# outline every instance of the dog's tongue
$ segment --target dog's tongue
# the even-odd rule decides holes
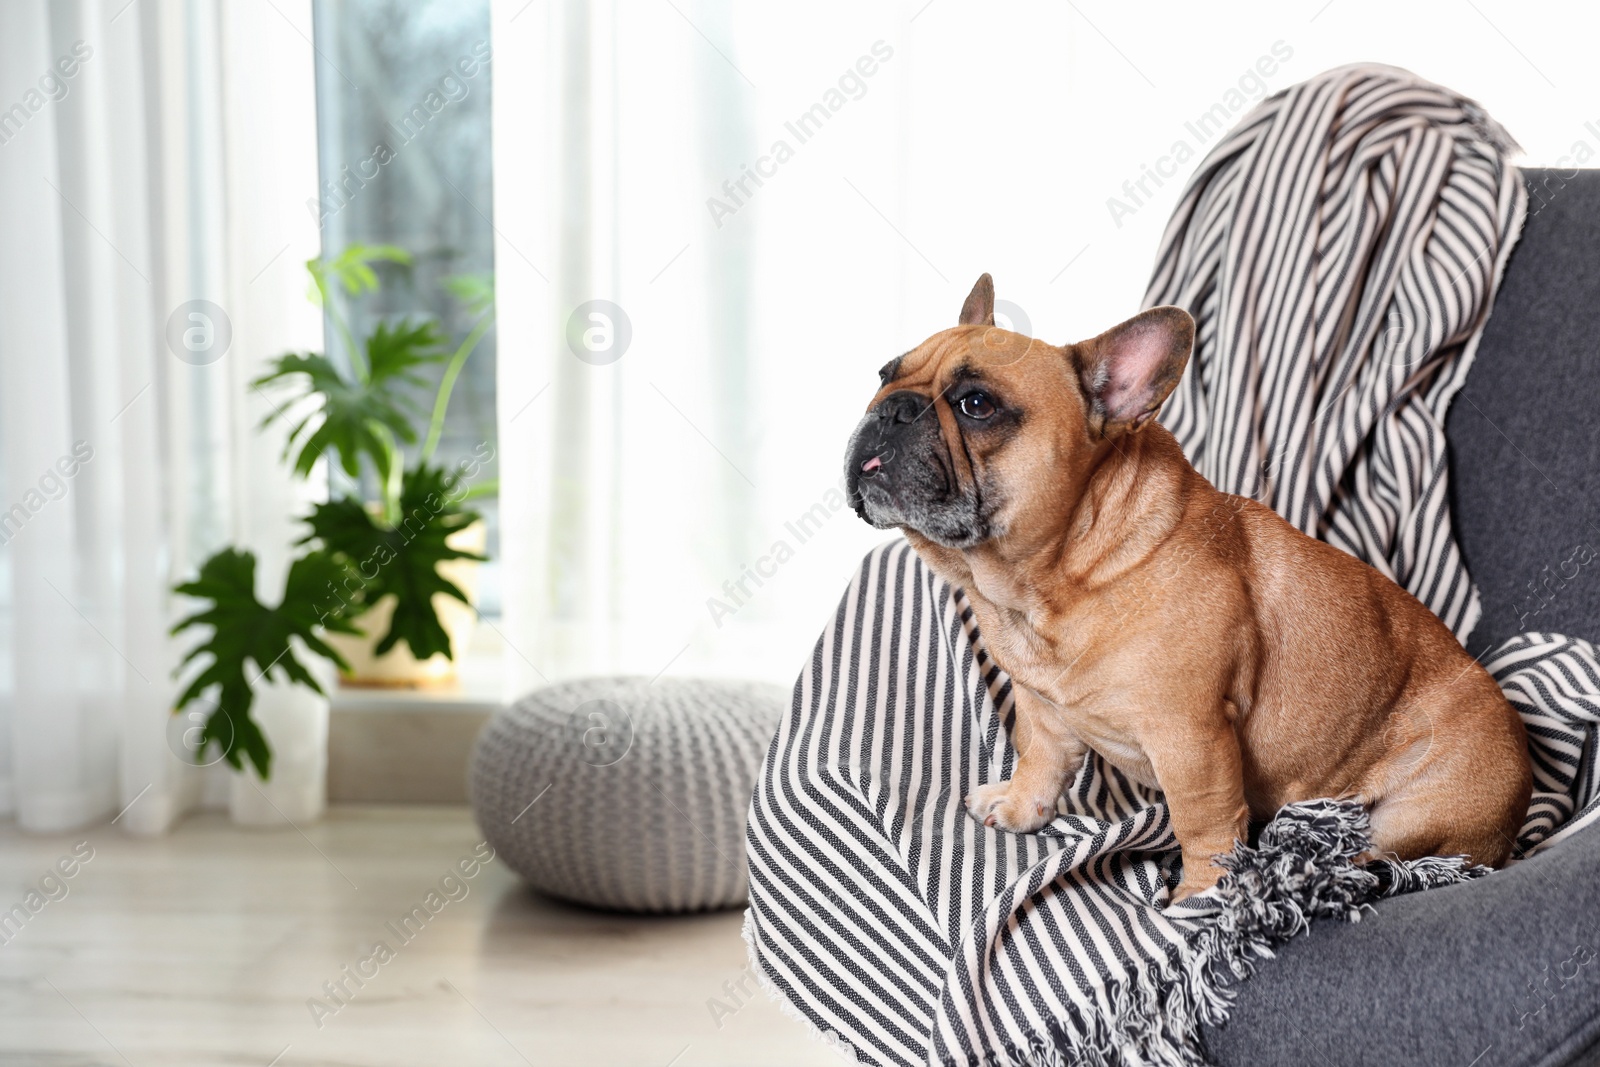
[[[874,456],[863,463],[861,469],[863,473],[871,472],[882,467],[882,460],[880,456]]]

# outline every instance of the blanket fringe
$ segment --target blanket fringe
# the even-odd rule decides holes
[[[1358,863],[1372,849],[1368,813],[1359,803],[1328,799],[1287,805],[1262,832],[1255,847],[1241,842],[1216,861],[1227,871],[1213,894],[1217,912],[1203,918],[1184,959],[1137,973],[1131,981],[1106,984],[1106,1009],[1087,1017],[1078,1012],[1067,1027],[1027,1049],[1008,1049],[1014,1061],[1034,1067],[1117,1067],[1136,1064],[1158,1067],[1208,1067],[1199,1027],[1225,1023],[1242,981],[1280,945],[1308,929],[1313,918],[1359,921],[1378,898],[1455,884],[1490,874],[1490,868],[1469,865],[1460,857],[1430,857],[1409,861],[1381,859]]]
[[[944,1067],[1116,1067],[1135,1064],[1141,1067],[1208,1067],[1205,1060],[1188,1036],[1196,1030],[1202,1009],[1193,996],[1204,986],[1195,975],[1185,973],[1192,965],[1186,959],[1137,970],[1129,979],[1108,981],[1102,989],[1102,1009],[1087,1013],[1072,1009],[1069,1018],[1055,1021],[1048,1032],[1030,1034],[1025,1044],[1004,1041],[977,1061],[944,1057],[937,1061]]]
[[[1311,919],[1324,918],[1358,922],[1376,900],[1397,894],[1461,883],[1491,873],[1489,868],[1467,864],[1464,857],[1427,857],[1415,860],[1377,859],[1358,865],[1357,859],[1372,850],[1368,811],[1352,800],[1313,800],[1284,807],[1262,831],[1256,847],[1239,842],[1232,853],[1216,860],[1227,872],[1216,889],[1220,913],[1203,927],[1190,944],[1208,992],[1202,1022],[1215,1026],[1225,1021],[1240,982],[1252,975],[1258,962],[1274,957],[1274,948],[1309,928]]]

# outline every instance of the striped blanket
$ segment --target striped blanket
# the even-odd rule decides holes
[[[988,655],[962,591],[942,583],[902,541],[865,558],[801,676],[758,779],[747,830],[751,899],[745,930],[755,968],[771,993],[850,1059],[880,1064],[1204,1064],[1198,1027],[1225,1020],[1235,984],[1314,916],[1356,917],[1377,897],[1485,874],[1445,859],[1355,865],[1368,840],[1363,811],[1325,800],[1285,808],[1251,846],[1237,845],[1219,890],[1169,906],[1180,857],[1163,800],[1091,753],[1062,799],[1057,819],[1034,835],[986,829],[963,813],[961,799],[973,786],[1011,776],[1011,684]],[[1162,416],[1200,470],[1222,489],[1268,502],[1298,526],[1368,561],[1418,596],[1464,637],[1477,617],[1476,595],[1449,530],[1443,413],[1464,375],[1527,203],[1504,136],[1473,104],[1399,70],[1362,65],[1333,71],[1265,100],[1211,155],[1192,179],[1165,237],[1146,303],[1184,305],[1200,324],[1192,367]],[[1600,655],[1585,641],[1529,632],[1501,645],[1484,662],[1528,723],[1536,792],[1518,847],[1526,855],[1600,818],[1600,771],[1584,755],[1600,722]]]

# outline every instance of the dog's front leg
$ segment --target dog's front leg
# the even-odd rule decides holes
[[[1246,839],[1249,813],[1244,794],[1242,759],[1237,736],[1229,719],[1220,713],[1181,725],[1171,720],[1164,722],[1158,739],[1145,747],[1160,787],[1165,794],[1174,831],[1182,851],[1182,878],[1171,899],[1173,903],[1214,886],[1224,872],[1212,862],[1213,857],[1231,851],[1236,840]]]
[[[968,812],[982,823],[1012,832],[1033,832],[1054,818],[1058,798],[1086,755],[1087,748],[1066,725],[1060,712],[1013,680],[1014,720],[1011,735],[1019,756],[1011,780],[978,786],[964,799]]]

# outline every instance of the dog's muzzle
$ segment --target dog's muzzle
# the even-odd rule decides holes
[[[953,547],[968,547],[984,537],[976,490],[959,484],[931,399],[909,391],[897,391],[884,398],[858,423],[846,455],[846,483],[851,501],[859,516],[876,528],[908,527],[937,542]]]
[[[901,391],[889,395],[863,417],[853,433],[845,458],[847,488],[853,507],[861,518],[880,528],[896,526],[904,519],[895,501],[897,476],[903,466],[900,459],[906,453],[904,437],[930,405],[927,399],[911,392]]]

